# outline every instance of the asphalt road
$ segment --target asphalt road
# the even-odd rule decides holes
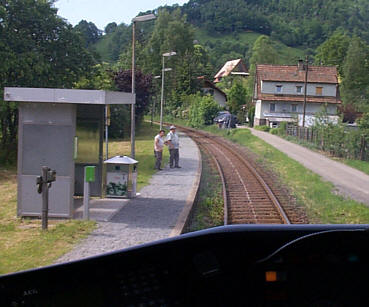
[[[322,155],[296,144],[287,141],[277,136],[264,132],[253,129],[251,129],[253,134],[268,143],[317,174],[321,176],[325,180],[331,182],[337,189],[340,194],[363,203],[369,206],[369,176],[362,172],[339,162],[337,162]]]

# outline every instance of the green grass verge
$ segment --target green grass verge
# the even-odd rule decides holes
[[[335,158],[335,160],[342,162],[348,165],[365,173],[369,175],[369,162],[367,161],[355,160]]]
[[[252,151],[259,156],[259,160],[270,167],[281,179],[283,183],[289,187],[296,198],[299,204],[305,207],[310,223],[319,223],[330,224],[341,223],[339,224],[369,223],[369,208],[363,204],[359,203],[336,194],[332,184],[324,181],[320,177],[304,167],[302,165],[255,136],[254,137],[248,129],[234,129],[230,131],[221,130],[214,126],[211,126],[204,129],[216,134],[221,135],[235,142],[247,147]]]
[[[83,238],[87,236],[95,227],[96,223],[92,221],[62,220],[49,220],[49,231],[41,231],[41,221],[37,219],[20,218],[16,217],[17,196],[16,167],[13,165],[0,167],[0,274],[4,274],[38,267],[52,264],[57,259],[68,251]],[[154,173],[153,139],[159,130],[158,126],[151,127],[149,123],[143,123],[140,128],[136,133],[136,158],[139,162],[138,171],[138,189],[148,184],[151,177]],[[130,140],[112,140],[109,146],[110,156],[119,155],[130,155]],[[163,155],[168,156],[167,151]]]
[[[223,209],[224,205],[222,195],[222,185],[217,170],[213,164],[210,157],[206,153],[202,152],[202,175],[199,190],[198,198],[194,207],[191,219],[186,231],[187,232],[195,231],[223,225],[224,223],[224,213]]]
[[[69,250],[92,230],[96,226],[94,222],[59,220],[49,220],[49,231],[41,231],[41,221],[36,219],[22,219],[16,217],[17,189],[16,174],[16,170],[14,166],[0,168],[0,202],[1,206],[0,211],[0,274],[8,273],[48,265],[52,263],[63,254]]]

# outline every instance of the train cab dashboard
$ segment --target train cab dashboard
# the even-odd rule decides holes
[[[369,306],[369,225],[296,225],[292,226],[272,225],[242,225],[220,227],[187,234],[172,238],[73,262],[6,275],[0,276],[0,306]]]

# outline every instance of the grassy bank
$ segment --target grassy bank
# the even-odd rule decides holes
[[[195,231],[223,225],[224,223],[224,214],[223,207],[224,205],[222,195],[222,184],[216,167],[210,156],[208,156],[206,152],[201,151],[202,159],[202,170],[201,181],[199,189],[199,195],[193,210],[192,216],[186,231],[187,232]]]
[[[72,247],[89,234],[95,227],[96,223],[92,221],[87,222],[83,221],[69,220],[49,220],[49,231],[41,231],[41,221],[37,219],[20,218],[16,217],[17,195],[16,168],[13,164],[8,166],[0,166],[0,274],[4,274],[27,269],[48,265],[52,263],[62,255],[69,251]],[[149,123],[144,123],[136,133],[136,158],[139,162],[138,171],[138,189],[147,184],[154,173],[153,139],[157,132],[158,126],[151,127]],[[130,140],[112,140],[109,145],[109,156],[122,155],[130,155]]]
[[[369,162],[367,161],[355,160],[336,158],[333,159],[343,163],[344,163],[365,173],[369,175]]]
[[[12,272],[48,265],[73,247],[77,242],[88,234],[94,228],[95,222],[59,220],[49,220],[49,231],[41,231],[41,221],[37,219],[23,219],[16,217],[17,188],[16,175],[16,168],[11,166],[6,168],[0,168],[0,202],[1,206],[0,211],[0,274]]]
[[[335,193],[334,186],[330,183],[323,181],[320,177],[304,167],[300,164],[275,148],[256,137],[252,135],[250,131],[246,129],[234,129],[230,131],[221,130],[214,126],[209,126],[206,130],[225,137],[248,148],[259,156],[259,160],[269,166],[291,190],[299,204],[305,207],[308,216],[311,223],[369,223],[369,208],[363,204],[347,199]]]

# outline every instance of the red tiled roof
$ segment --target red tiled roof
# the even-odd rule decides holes
[[[284,65],[267,65],[263,64],[256,66],[256,73],[259,80],[267,81],[288,82],[305,82],[305,70],[299,70],[297,65],[292,66]],[[327,83],[338,84],[337,71],[336,67],[330,66],[309,66],[308,71],[308,83]]]
[[[268,101],[272,101],[291,102],[303,102],[304,100],[304,96],[302,95],[296,96],[298,95],[282,95],[264,94],[260,94],[257,99]],[[319,97],[307,96],[307,100],[305,100],[309,103],[319,103],[338,104],[342,104],[341,100],[334,97]]]

